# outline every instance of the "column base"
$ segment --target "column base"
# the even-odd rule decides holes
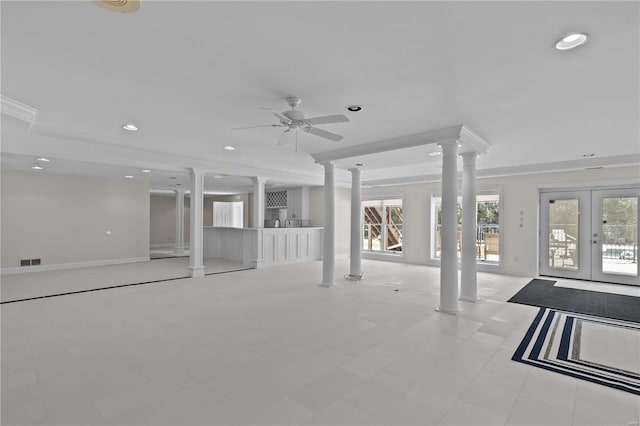
[[[182,248],[175,248],[174,250],[174,254],[180,255],[178,254],[184,254],[184,249]]]
[[[320,285],[321,287],[330,288],[335,286],[337,284],[334,282],[330,283],[323,283]]]
[[[347,275],[346,279],[350,280],[354,280],[361,281],[363,278],[363,272],[359,271],[357,272],[351,272]]]
[[[475,298],[469,297],[460,297],[459,299],[460,301],[464,301],[474,303],[478,302],[480,299],[476,297]]]
[[[194,267],[190,267],[192,266],[188,267],[189,273],[191,278],[197,278],[204,277],[205,275],[205,268],[204,266]]]
[[[452,310],[444,309],[439,307],[434,310],[437,312],[443,313],[451,315],[457,315],[462,312],[460,311],[462,310]]]

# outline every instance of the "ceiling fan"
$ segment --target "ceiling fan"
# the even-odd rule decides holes
[[[314,127],[314,125],[344,122],[350,121],[345,115],[341,114],[311,118],[307,118],[304,110],[295,110],[301,103],[301,99],[294,96],[284,98],[291,107],[291,110],[286,111],[279,113],[269,108],[259,108],[270,112],[279,120],[278,124],[263,125],[234,128],[231,130],[238,130],[263,127],[280,127],[285,128],[276,145],[285,145],[289,140],[286,136],[292,132],[296,134],[296,143],[297,141],[297,130],[299,129],[305,132],[337,142],[343,139],[343,137],[334,133]]]

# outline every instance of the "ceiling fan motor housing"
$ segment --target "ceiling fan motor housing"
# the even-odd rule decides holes
[[[306,119],[306,115],[303,111],[297,110],[289,110],[291,111],[286,111],[282,112],[282,115],[293,121],[301,121]]]

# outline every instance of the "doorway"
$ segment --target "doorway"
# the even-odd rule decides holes
[[[640,188],[628,188],[624,189],[593,189],[592,190],[540,192],[540,275],[624,284],[640,285],[638,255],[638,226],[639,220],[638,201],[640,197]]]

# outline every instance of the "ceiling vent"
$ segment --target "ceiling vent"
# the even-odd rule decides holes
[[[109,10],[122,13],[134,13],[140,9],[140,0],[97,0],[96,3],[101,6]]]

